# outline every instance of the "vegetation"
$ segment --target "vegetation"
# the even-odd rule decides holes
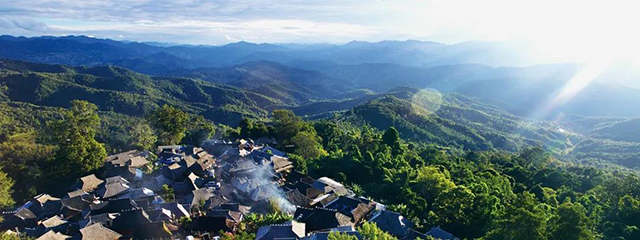
[[[0,173],[0,207],[8,208],[44,190],[51,192],[50,183],[62,176],[71,179],[99,170],[106,154],[135,148],[150,149],[156,144],[196,144],[216,133],[223,138],[276,138],[280,148],[286,151],[297,169],[314,177],[327,176],[342,182],[354,190],[383,203],[412,220],[420,232],[438,226],[460,238],[515,239],[640,239],[640,178],[635,171],[614,164],[630,167],[638,166],[639,143],[595,139],[577,134],[560,132],[553,123],[528,121],[472,99],[454,94],[421,93],[413,89],[401,88],[356,104],[354,108],[323,120],[304,119],[290,110],[276,109],[267,120],[267,109],[277,108],[277,101],[249,91],[190,79],[155,78],[114,67],[79,68],[61,67],[40,68],[22,62],[0,72],[0,161],[6,174]],[[261,226],[292,220],[290,216],[274,209],[272,214],[247,216],[239,233],[228,237],[246,239]],[[359,229],[368,239],[391,239],[372,224],[366,223]],[[163,186],[162,197],[169,201],[174,200],[170,188]],[[228,124],[215,126],[211,120]]]
[[[96,106],[85,101],[73,100],[70,111],[64,111],[61,118],[50,123],[52,135],[59,148],[55,152],[54,162],[52,164],[51,177],[59,178],[76,179],[84,174],[94,171],[102,166],[106,157],[106,151],[103,145],[98,142],[95,138],[97,129],[100,125],[100,119],[96,112],[97,108]]]

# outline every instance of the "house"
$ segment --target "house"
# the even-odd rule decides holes
[[[256,236],[256,240],[263,240],[286,239],[297,239],[301,238],[305,236],[305,223],[301,223],[296,221],[290,221],[283,224],[277,224],[260,227],[257,232]]]
[[[153,222],[159,222],[170,221],[173,219],[173,215],[171,211],[167,209],[159,208],[160,209],[156,209],[148,210],[150,211],[145,210],[149,216],[149,219]]]
[[[311,184],[315,181],[314,179],[304,174],[297,171],[293,170],[285,177],[287,182],[295,184],[299,182],[305,183],[310,185]],[[305,193],[303,192],[301,191],[301,193]]]
[[[188,228],[193,231],[217,232],[221,231],[230,232],[235,232],[235,223],[231,220],[227,219],[226,217],[216,216],[202,216],[200,217],[194,218]]]
[[[92,204],[90,207],[90,211],[89,215],[96,215],[106,213],[118,213],[126,211],[130,211],[130,210],[139,208],[135,202],[128,198],[123,199],[116,199],[108,201],[101,202],[96,204]]]
[[[290,189],[296,189],[301,193],[310,199],[315,199],[322,195],[323,195],[323,191],[315,188],[309,184],[301,181],[299,181],[292,185],[290,184],[285,185],[285,188]]]
[[[152,223],[148,223],[142,225],[134,232],[133,239],[171,239],[172,233],[167,227],[164,222],[156,222]]]
[[[238,203],[224,203],[220,204],[212,209],[218,209],[234,211],[242,213],[244,215],[246,215],[250,213],[249,210],[251,209],[247,206],[245,206]]]
[[[95,176],[95,174],[91,174],[80,178],[80,180],[75,186],[74,184],[74,189],[80,190],[85,192],[89,192],[94,190],[98,188],[104,181]]]
[[[80,196],[88,194],[88,193],[81,189],[78,189],[67,193],[67,198],[72,198],[78,196]]]
[[[43,235],[36,239],[37,240],[65,240],[70,238],[71,237],[54,231],[48,231]]]
[[[275,172],[278,173],[289,171],[294,167],[292,162],[287,159],[288,158],[277,156],[272,156],[271,159],[272,164]]]
[[[334,228],[328,231],[324,231],[316,232],[305,237],[301,238],[301,240],[328,240],[329,235],[333,232],[337,232],[348,235],[353,236],[360,240],[364,239],[360,233],[356,231],[354,227],[352,226],[339,226],[341,227]]]
[[[145,224],[151,223],[148,214],[142,209],[137,209],[128,211],[121,212],[119,216],[114,219],[112,225],[111,229],[121,234],[126,236],[130,236],[134,234],[137,229],[141,226]]]
[[[189,194],[193,191],[199,189],[199,186],[201,186],[204,184],[204,180],[200,178],[193,173],[190,173],[184,181],[174,183],[173,187],[176,197],[179,198],[183,197]]]
[[[144,173],[140,169],[132,167],[124,166],[120,167],[112,167],[107,170],[103,176],[107,178],[112,177],[121,177],[127,180],[128,181],[138,181],[142,180]]]
[[[235,223],[240,223],[244,218],[244,216],[242,212],[225,209],[209,209],[207,213],[208,216],[218,216],[225,217],[230,220],[231,220]]]
[[[284,157],[287,154],[283,152],[270,146],[266,146],[259,149],[259,151],[272,154],[272,155]]]
[[[436,239],[449,240],[458,240],[458,238],[452,235],[452,234],[445,231],[439,227],[433,227],[426,233],[424,235],[432,237]]]
[[[341,213],[334,209],[318,208],[310,208],[298,207],[295,212],[293,219],[299,222],[302,222],[306,224],[306,229],[307,233],[308,233],[320,230],[325,230],[333,228],[340,226],[349,226],[353,225],[351,218]]]
[[[296,206],[307,207],[311,204],[311,199],[307,197],[307,196],[303,194],[297,189],[293,189],[286,192],[285,193],[285,198],[292,204]]]
[[[207,174],[207,172],[215,163],[215,159],[213,158],[209,155],[202,157],[195,162],[189,169],[191,172],[201,176]]]
[[[44,233],[48,231],[62,232],[63,231],[68,227],[68,221],[64,220],[57,216],[54,216],[41,222],[39,227],[38,227],[37,231]]]
[[[170,211],[174,219],[179,219],[186,216],[190,216],[190,213],[182,205],[175,202],[171,202],[173,203],[164,203],[160,204],[158,208],[165,209]]]
[[[29,201],[22,205],[18,210],[26,208],[34,215],[39,219],[47,218],[57,214],[60,210],[62,208],[62,204],[60,199],[51,196],[47,194],[41,194],[34,197]]]
[[[94,223],[84,228],[80,229],[80,239],[85,240],[115,240],[119,239],[122,235],[110,229],[105,227],[100,223]]]
[[[16,229],[14,228],[23,229],[28,227],[33,228],[37,226],[36,219],[37,221],[38,216],[32,212],[29,208],[24,206],[19,208],[11,214],[5,215],[2,224],[2,229]]]
[[[61,200],[62,206],[61,213],[65,219],[70,220],[75,219],[73,220],[81,219],[83,210],[88,208],[95,199],[93,195],[87,194],[79,195],[74,197],[63,199]]]
[[[309,204],[313,207],[318,207],[323,208],[327,206],[332,202],[339,197],[338,195],[334,193],[329,193],[331,194],[325,194],[314,199],[311,200],[313,201]]]
[[[87,216],[86,218],[79,221],[78,220],[78,225],[80,229],[82,229],[88,226],[93,225],[97,223],[102,224],[102,226],[110,227],[112,225],[113,219],[115,219],[118,215],[119,217],[119,213],[101,213],[103,214],[91,215]]]
[[[348,189],[338,182],[330,178],[326,177],[321,177],[312,183],[311,185],[315,188],[324,192],[324,193],[328,193],[332,192],[337,194],[340,196],[348,195],[352,195]]]
[[[369,222],[375,223],[381,230],[385,231],[394,236],[400,238],[405,236],[409,234],[409,230],[413,227],[413,223],[399,213],[385,210],[374,212],[373,217],[369,218]]]
[[[128,192],[130,189],[129,185],[127,181],[118,177],[114,177],[114,178],[119,180],[107,181],[106,184],[99,188],[96,192],[96,196],[102,199],[105,199],[114,198],[124,194]],[[120,181],[120,180],[124,180],[124,181]]]
[[[363,203],[360,199],[349,197],[344,196],[340,196],[340,197],[330,202],[325,208],[334,209],[343,214],[351,218],[352,223],[358,223],[366,217],[375,207],[375,203],[371,202],[367,203]]]
[[[144,188],[141,188],[131,189],[124,194],[119,197],[118,198],[118,199],[122,199],[124,198],[134,200],[134,201],[139,199],[148,197],[152,197],[156,195],[152,190],[142,187]]]
[[[146,151],[131,150],[126,152],[120,153],[114,155],[108,156],[105,160],[107,167],[130,167],[137,168],[145,166],[149,163],[146,159],[149,153]]]
[[[172,181],[179,182],[184,180],[188,175],[188,168],[185,163],[182,164],[178,162],[167,166],[164,166],[160,171],[161,174],[168,179]]]

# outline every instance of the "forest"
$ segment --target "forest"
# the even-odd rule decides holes
[[[346,111],[326,111],[323,117],[306,117],[294,112],[299,108],[276,105],[279,100],[241,89],[192,79],[154,78],[113,67],[52,69],[51,65],[37,66],[41,72],[19,70],[21,62],[0,73],[0,174],[0,208],[10,209],[39,193],[60,193],[79,176],[101,170],[105,155],[132,149],[151,149],[160,144],[200,145],[204,139],[214,138],[232,140],[243,139],[276,138],[278,148],[287,151],[296,169],[313,177],[327,176],[343,183],[359,195],[367,196],[410,218],[421,232],[437,226],[463,239],[640,239],[640,179],[635,171],[637,143],[612,141],[559,133],[554,124],[528,121],[461,95],[435,95],[410,88],[397,88],[385,94],[363,98]],[[273,223],[287,217],[259,218],[252,222]],[[184,94],[197,89],[200,95]],[[437,109],[430,109],[434,102],[439,102]],[[232,111],[234,117],[223,117]],[[569,148],[572,154],[563,154]]]

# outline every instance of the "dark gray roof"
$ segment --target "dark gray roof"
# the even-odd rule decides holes
[[[380,229],[389,233],[397,237],[401,237],[407,235],[409,231],[409,229],[413,227],[413,223],[399,213],[385,210],[382,210],[375,213],[369,221],[375,223]]]
[[[433,227],[435,228],[431,228],[425,235],[433,237],[437,239],[448,240],[455,240],[459,239],[457,238],[450,233],[447,232],[438,227]]]
[[[293,221],[283,224],[277,224],[266,226],[260,227],[257,232],[256,236],[256,240],[263,240],[286,239],[297,239],[305,236],[305,224]]]
[[[311,199],[304,195],[300,193],[301,192],[297,189],[293,189],[285,193],[285,196],[290,203],[297,206],[308,207],[311,201]]]
[[[121,236],[120,234],[112,230],[105,227],[100,223],[95,223],[93,224],[88,226],[82,229],[80,229],[81,239],[84,240],[115,240],[120,238]]]
[[[320,230],[335,228],[335,227],[347,225],[352,225],[351,218],[340,213],[333,209],[317,208],[308,208],[298,207],[294,214],[294,220],[306,223],[306,231],[309,232]]]

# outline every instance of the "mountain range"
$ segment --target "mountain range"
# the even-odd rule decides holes
[[[317,101],[336,100],[341,94],[368,91],[383,93],[400,86],[409,86],[434,89],[444,93],[451,92],[460,93],[489,104],[498,106],[512,113],[523,117],[550,120],[566,119],[574,116],[591,117],[640,117],[640,109],[633,106],[640,106],[640,89],[617,84],[602,78],[616,79],[620,76],[636,76],[620,67],[604,73],[601,78],[596,79],[573,98],[553,109],[545,109],[557,95],[573,83],[571,79],[587,66],[581,63],[546,64],[536,65],[537,61],[523,62],[515,58],[536,59],[530,56],[517,56],[514,44],[489,42],[471,42],[449,45],[431,42],[413,41],[351,42],[343,45],[321,44],[315,45],[234,43],[221,46],[191,46],[187,45],[169,46],[131,42],[124,42],[80,36],[27,38],[23,37],[0,36],[0,58],[20,60],[31,62],[75,66],[117,66],[157,77],[177,78],[186,77],[214,83],[222,83],[245,89],[270,98],[274,105],[294,107]]]

